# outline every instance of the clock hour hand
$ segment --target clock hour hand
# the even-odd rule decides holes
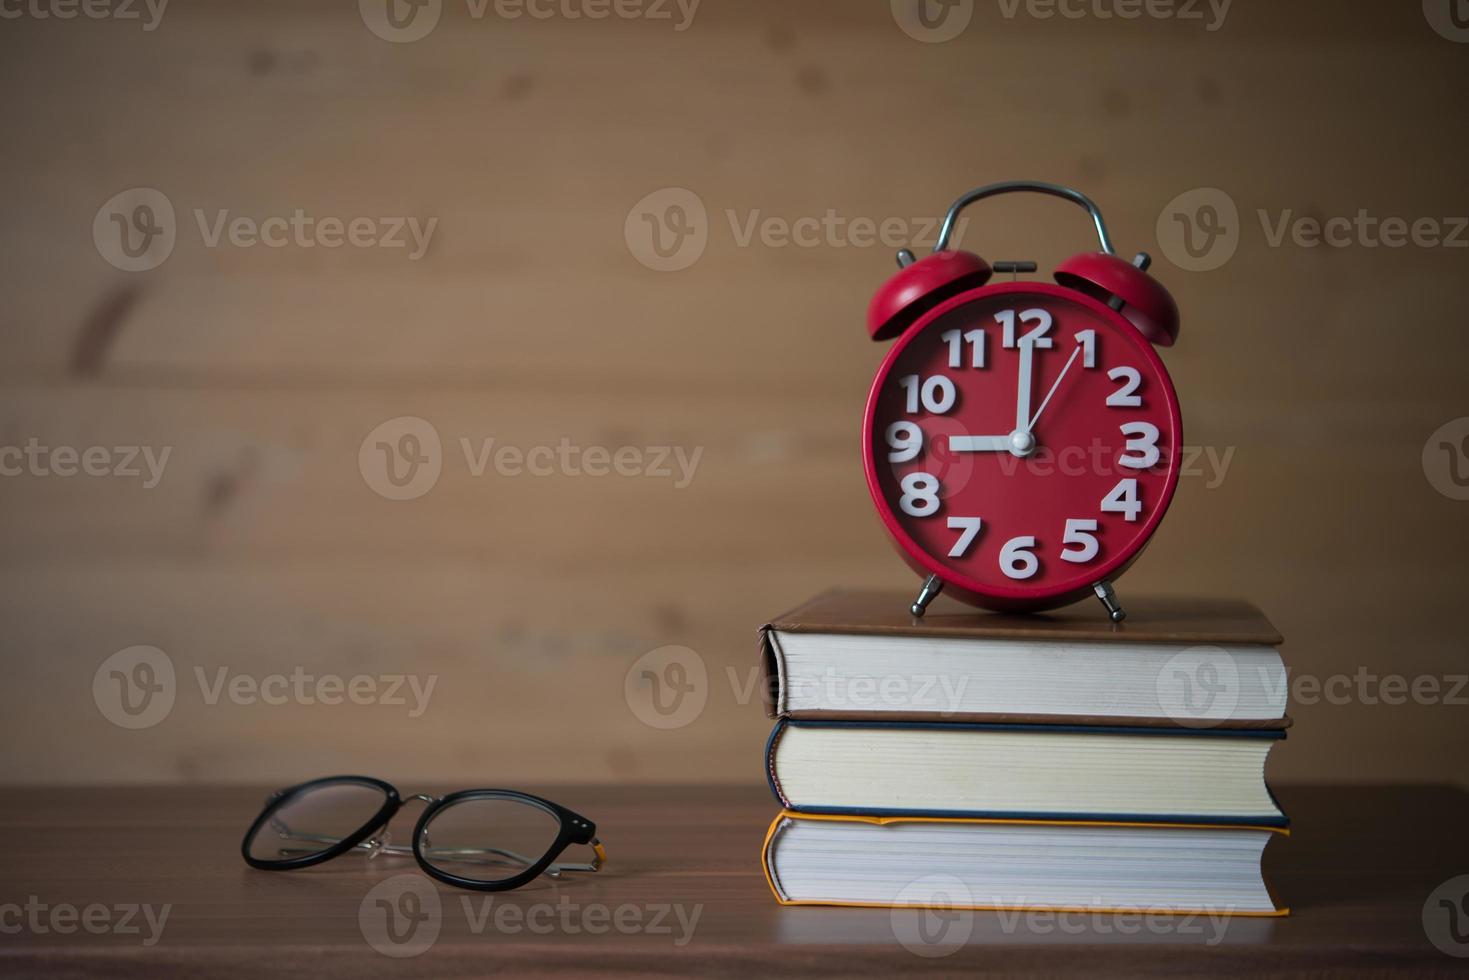
[[[1011,435],[987,436],[956,436],[952,435],[947,438],[950,452],[1008,451],[1012,449]]]
[[[1035,441],[1028,430],[1019,429],[1006,435],[990,436],[948,436],[948,445],[951,452],[969,452],[1006,451],[1016,456],[1025,457],[1037,448]]]

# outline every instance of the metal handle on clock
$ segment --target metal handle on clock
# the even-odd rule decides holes
[[[1059,197],[1077,204],[1088,212],[1092,219],[1102,251],[1108,254],[1116,254],[1101,213],[1095,202],[1079,191],[1062,185],[1036,181],[1006,181],[982,186],[969,191],[957,199],[949,208],[933,251],[939,252],[947,249],[958,215],[965,207],[984,198],[1015,192],[1033,192]]]

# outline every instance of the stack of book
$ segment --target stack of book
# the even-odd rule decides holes
[[[1285,734],[1287,673],[1277,648],[1283,639],[1258,609],[1238,601],[1129,600],[1129,619],[1114,626],[1088,605],[1039,616],[987,614],[940,600],[921,621],[908,616],[909,597],[892,593],[828,592],[775,619],[759,633],[774,726],[767,745],[765,771],[782,809],[767,833],[762,856],[770,886],[783,905],[936,905],[988,908],[1285,915],[1266,889],[1260,859],[1270,838],[1286,833],[1287,819],[1264,781],[1265,757]]]

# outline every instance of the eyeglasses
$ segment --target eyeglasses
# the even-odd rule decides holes
[[[525,793],[499,789],[470,789],[439,797],[418,793],[403,800],[394,786],[367,776],[334,776],[307,782],[273,793],[242,839],[242,857],[252,867],[264,870],[295,870],[323,863],[355,849],[369,854],[412,855],[426,874],[449,885],[486,891],[515,889],[543,873],[558,879],[566,871],[598,871],[607,859],[592,822],[557,804]],[[393,845],[386,825],[405,803],[417,800],[427,804],[414,829],[411,845]],[[564,863],[556,860],[569,844],[590,845],[596,857],[589,863]]]

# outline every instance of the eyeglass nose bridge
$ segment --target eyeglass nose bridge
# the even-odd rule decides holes
[[[368,858],[374,857],[381,851],[391,846],[391,834],[388,828],[393,817],[390,817],[361,845],[369,850]],[[400,807],[416,800],[430,806],[438,802],[442,798],[423,793],[417,793],[404,798],[400,802]],[[426,847],[428,840],[427,831],[425,831],[422,838]]]

